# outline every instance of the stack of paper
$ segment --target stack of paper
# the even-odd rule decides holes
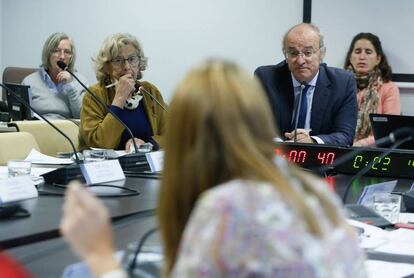
[[[34,149],[32,149],[32,150],[25,160],[31,161],[34,164],[61,165],[68,165],[74,163],[74,161],[70,159],[64,158],[58,158],[50,156],[43,154],[38,151]]]

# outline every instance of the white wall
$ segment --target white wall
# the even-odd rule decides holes
[[[414,51],[411,50],[414,43],[414,26],[413,22],[414,6],[414,1],[410,0],[400,0],[396,1],[382,0],[313,0],[312,3],[312,21],[319,26],[326,36],[326,42],[328,46],[328,51],[326,57],[326,61],[333,65],[342,66],[350,43],[353,37],[360,32],[372,32],[380,37],[384,50],[395,73],[414,73]]]
[[[0,23],[0,69],[4,68],[1,66],[3,65],[2,61],[3,53],[2,55],[3,37],[3,23],[4,17],[2,16],[3,14],[3,3],[4,2],[0,1],[0,16],[1,14]]]
[[[414,26],[413,22],[414,6],[414,1],[410,0],[400,0],[396,1],[384,0],[312,0],[312,22],[319,26],[325,35],[327,48],[327,53],[325,60],[328,64],[333,66],[342,67],[344,62],[345,56],[352,38],[359,32],[372,32],[380,37],[385,52],[393,69],[393,73],[399,73],[414,74]],[[400,88],[402,113],[406,115],[414,115],[414,84],[406,83],[399,83]]]
[[[216,56],[227,58],[238,62],[251,73],[257,66],[276,63],[283,58],[281,50],[281,38],[285,31],[291,26],[302,21],[302,10],[303,0],[176,0],[172,1],[152,0],[76,0],[66,1],[44,0],[3,0],[2,20],[3,48],[1,69],[7,66],[35,67],[39,65],[43,43],[52,32],[64,31],[74,38],[78,52],[76,68],[93,83],[95,79],[91,59],[97,52],[103,40],[106,36],[115,32],[128,32],[136,36],[142,42],[145,53],[149,58],[149,66],[143,78],[157,85],[168,102],[171,98],[172,90],[190,67],[207,57]]]
[[[400,87],[400,95],[401,111],[403,115],[409,115],[414,116],[414,87],[412,86],[407,86],[403,83]]]

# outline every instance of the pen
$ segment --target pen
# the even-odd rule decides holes
[[[116,81],[113,83],[105,86],[105,88],[109,88],[113,87],[117,85],[118,81]]]

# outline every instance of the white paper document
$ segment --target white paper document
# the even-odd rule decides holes
[[[64,158],[58,158],[50,156],[43,154],[38,151],[34,149],[32,149],[32,150],[25,160],[31,161],[34,164],[42,164],[61,165],[67,165],[72,164],[75,162],[70,159]]]
[[[414,230],[410,229],[396,229],[398,230],[388,231],[388,241],[384,244],[375,249],[375,251],[380,252],[395,254],[413,256],[414,261]]]
[[[399,263],[382,261],[374,260],[367,260],[365,263],[366,270],[369,277],[380,277],[395,278],[399,278],[407,276],[414,274],[414,264]]]
[[[0,181],[0,204],[16,201],[37,197],[38,195],[37,189],[35,188],[34,183],[31,179],[29,175],[19,176],[5,179]]]
[[[365,231],[359,236],[360,240],[360,244],[361,248],[366,249],[373,249],[378,247],[384,244],[389,241],[389,232],[375,226],[371,225],[365,223],[350,219],[347,219],[348,223],[352,226],[360,228],[361,228]]]

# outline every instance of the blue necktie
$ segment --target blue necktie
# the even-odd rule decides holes
[[[302,91],[302,99],[301,99],[299,115],[298,124],[297,128],[304,128],[305,126],[306,119],[307,113],[307,92],[310,86],[311,85],[306,85]]]

